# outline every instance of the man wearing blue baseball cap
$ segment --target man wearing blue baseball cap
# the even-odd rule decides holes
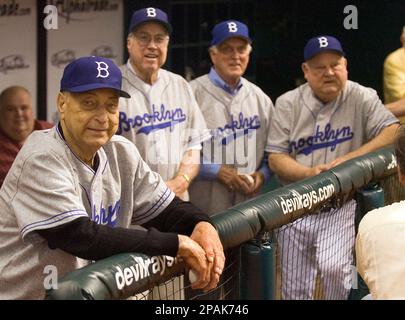
[[[252,42],[247,25],[237,20],[227,20],[215,25],[212,31],[212,39],[209,53],[213,65],[209,73],[194,80],[190,83],[208,126],[212,133],[212,139],[204,143],[202,155],[202,162],[199,177],[190,188],[191,200],[210,215],[216,213],[248,199],[257,194],[262,186],[269,178],[270,174],[264,149],[269,128],[270,118],[273,111],[273,105],[269,97],[258,87],[243,77],[249,62]]]
[[[99,260],[122,252],[137,252],[152,255],[167,255],[181,258],[199,275],[192,288],[210,289],[216,286],[220,276],[211,277],[211,270],[214,266],[219,275],[223,270],[223,251],[218,235],[208,216],[191,204],[182,201],[173,194],[158,174],[152,171],[141,158],[135,146],[123,137],[114,135],[118,127],[119,115],[118,101],[120,97],[129,98],[129,94],[121,89],[122,76],[119,68],[109,59],[94,56],[78,58],[65,67],[57,100],[60,123],[52,129],[32,133],[17,156],[0,192],[0,299],[42,299],[45,294],[45,289],[49,289],[46,268],[53,265],[59,277],[78,268],[78,259]],[[129,228],[132,223],[146,228],[141,230]],[[215,257],[217,264],[212,263]]]
[[[270,125],[270,132],[266,149],[270,153],[269,165],[284,184],[293,182],[317,175],[334,167],[343,162],[380,148],[393,142],[399,121],[384,107],[375,90],[363,86],[348,79],[347,62],[340,40],[328,35],[321,35],[309,39],[304,49],[304,60],[302,68],[307,83],[280,96],[276,101],[275,112]],[[322,299],[347,299],[351,286],[351,266],[353,261],[355,200],[349,200],[339,208],[319,210],[318,214],[307,216],[280,229],[277,236],[281,254],[282,274],[282,299],[314,299],[315,278],[319,276],[323,293]],[[323,199],[325,195],[314,193],[315,199]]]
[[[172,29],[166,13],[159,8],[150,7],[140,9],[134,12],[131,18],[127,40],[127,45],[129,56],[127,63],[121,67],[123,75],[123,89],[131,93],[132,99],[121,99],[120,104],[120,122],[118,133],[132,141],[137,147],[142,157],[152,169],[161,175],[169,187],[176,195],[185,200],[189,199],[188,190],[191,182],[197,174],[199,169],[199,151],[201,147],[201,142],[209,137],[204,119],[199,109],[189,85],[184,78],[161,68],[166,61],[170,36]]]

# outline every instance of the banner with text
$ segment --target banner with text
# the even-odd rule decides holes
[[[62,1],[54,0],[49,0],[47,5],[53,5],[57,10],[58,15],[57,22],[57,28],[47,30],[47,117],[49,121],[54,122],[58,121],[56,110],[56,99],[60,86],[60,80],[62,76],[64,68],[68,63],[77,58],[90,55],[101,56],[112,59],[120,66],[123,62],[123,52],[124,48],[123,37],[123,0],[117,0],[89,1],[83,0],[66,0]]]
[[[31,92],[34,110],[36,115],[37,79],[37,25],[36,21],[37,17],[37,6],[36,1],[28,0],[0,0],[0,37],[1,41],[0,48],[0,91],[10,86],[17,85],[25,87]]]

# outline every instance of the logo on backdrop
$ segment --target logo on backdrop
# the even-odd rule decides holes
[[[118,55],[114,54],[114,51],[112,47],[107,45],[101,45],[92,50],[90,55],[92,56],[96,56],[101,57],[112,59],[116,58],[117,56]]]
[[[57,9],[59,16],[65,19],[68,24],[71,21],[84,21],[93,19],[93,17],[89,18],[78,18],[76,14],[85,13],[92,13],[113,11],[117,11],[119,7],[119,3],[115,1],[103,0],[91,0],[93,1],[85,0],[50,0],[47,5],[54,5]]]
[[[24,56],[16,54],[17,55],[10,55],[0,58],[0,72],[7,74],[7,72],[13,70],[29,68],[29,65],[25,63],[24,58]]]
[[[51,57],[51,64],[54,66],[60,68],[58,67],[63,66],[71,62],[76,59],[75,57],[75,53],[73,50],[69,49],[64,49],[54,53]]]
[[[31,8],[26,7],[26,8],[22,7],[20,1],[12,0],[8,1],[2,1],[4,2],[0,4],[0,17],[7,16],[21,16],[30,15],[31,13]]]

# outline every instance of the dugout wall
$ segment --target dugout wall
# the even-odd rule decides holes
[[[325,173],[287,186],[262,195],[213,216],[213,221],[219,233],[224,247],[227,251],[227,262],[228,268],[224,273],[221,285],[216,293],[211,293],[210,298],[223,299],[230,298],[241,298],[239,281],[240,277],[240,246],[248,241],[262,237],[266,233],[326,206],[340,206],[353,197],[356,191],[370,183],[379,183],[383,189],[388,191],[385,197],[385,205],[405,198],[404,190],[400,188],[396,174],[397,163],[392,148],[388,147],[348,161]],[[174,275],[184,272],[183,266],[165,257],[152,257],[131,253],[111,257],[75,271],[59,281],[57,290],[48,290],[47,299],[124,299],[141,293],[159,283],[164,282]],[[322,199],[309,205],[299,205],[287,200],[297,198],[297,194],[323,190]],[[188,299],[205,298],[199,294],[195,296],[186,295]],[[256,273],[256,278],[260,280],[268,276]]]

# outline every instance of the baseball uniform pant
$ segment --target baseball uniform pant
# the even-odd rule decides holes
[[[281,283],[282,299],[289,300],[301,300],[314,299],[314,295],[317,276],[320,283],[322,295],[318,298],[330,300],[340,300],[347,299],[351,288],[351,274],[353,259],[353,252],[355,236],[354,222],[356,202],[352,199],[340,208],[316,213],[316,214],[304,217],[280,228],[276,233],[280,252],[281,272]]]

